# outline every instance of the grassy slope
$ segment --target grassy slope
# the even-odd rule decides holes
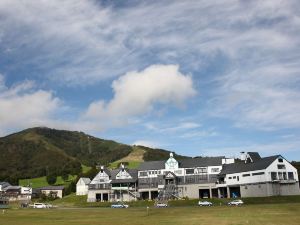
[[[110,166],[109,167],[113,169],[113,168],[117,168],[119,164],[123,162],[127,162],[128,164],[128,166],[127,167],[131,169],[136,168],[140,165],[140,163],[144,161],[144,159],[143,158],[146,151],[143,149],[137,146],[134,146],[133,149],[133,151],[127,156],[110,164]]]
[[[35,178],[29,179],[20,179],[19,181],[19,185],[21,186],[25,186],[29,185],[33,188],[37,188],[47,186],[49,185],[46,180],[46,177],[44,176],[42,177]],[[76,175],[72,176],[73,175],[69,175],[69,177],[67,181],[65,181],[60,177],[62,176],[58,176],[55,185],[62,185],[67,186],[71,181],[76,179]]]
[[[102,208],[76,209],[64,209],[42,210],[37,209],[7,210],[5,214],[0,214],[0,223],[7,225],[30,225],[34,224],[45,225],[67,225],[71,224],[82,225],[92,224],[103,225],[113,225],[117,224],[128,225],[165,225],[169,224],[176,225],[209,225],[213,224],[226,225],[240,225],[244,224],[259,225],[281,225],[285,224],[294,225],[298,225],[300,220],[300,203],[293,204],[275,204],[253,205],[248,205],[241,207],[236,207],[218,206],[209,208],[191,207],[179,207],[155,209],[150,207],[148,214],[145,207],[141,208],[118,209]]]

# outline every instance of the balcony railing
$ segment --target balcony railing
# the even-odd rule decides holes
[[[111,189],[111,184],[89,184],[89,187],[88,185],[89,190],[104,190]]]

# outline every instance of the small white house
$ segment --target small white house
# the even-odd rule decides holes
[[[90,178],[85,178],[83,177],[79,179],[76,185],[76,195],[87,195],[88,193],[88,186],[91,182]]]

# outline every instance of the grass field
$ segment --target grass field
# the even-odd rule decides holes
[[[300,203],[286,203],[282,204],[273,204],[247,205],[240,207],[216,206],[208,208],[202,207],[174,207],[158,209],[151,207],[148,214],[146,207],[140,207],[124,209],[96,208],[80,208],[36,209],[23,209],[7,210],[4,214],[0,213],[0,224],[11,225],[65,225],[69,224],[76,225],[113,225],[117,224],[128,225],[212,225],[216,224],[221,225],[239,225],[243,224],[260,225],[298,225],[300,222]]]

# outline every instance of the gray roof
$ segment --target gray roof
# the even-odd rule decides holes
[[[3,190],[8,191],[19,190],[22,188],[19,186],[12,186],[11,185],[4,187]]]
[[[11,185],[7,182],[0,182],[0,185],[3,187],[9,186]]]
[[[148,162],[143,162],[139,165],[138,170],[147,170],[158,169],[156,170],[160,169],[164,169],[165,167],[165,161],[146,161]]]
[[[181,168],[187,168],[198,167],[217,166],[221,166],[222,164],[222,159],[225,157],[205,157],[199,158],[201,157],[197,158],[190,158],[186,159],[178,160],[180,169]],[[164,169],[165,167],[165,162],[167,161],[149,161],[147,162],[142,162],[139,167],[138,170],[155,170]]]
[[[198,158],[184,159],[179,161],[179,167],[184,168],[199,167],[216,166],[221,166],[222,164],[222,159],[225,157],[201,157],[203,158]]]
[[[247,152],[247,153],[253,161],[253,162],[257,161],[261,159],[261,157],[258,152]]]
[[[83,177],[79,178],[85,183],[83,184],[89,184],[91,182],[90,178]]]
[[[223,168],[220,174],[221,175],[237,173],[244,172],[261,170],[265,169],[279,157],[280,157],[280,155],[276,155],[274,156],[273,156],[262,158],[259,160],[257,160],[252,163],[246,163],[242,161],[239,161],[235,163],[231,164],[227,164],[223,165]]]
[[[45,187],[38,188],[36,189],[43,190],[62,190],[66,188],[63,186],[47,186]]]

